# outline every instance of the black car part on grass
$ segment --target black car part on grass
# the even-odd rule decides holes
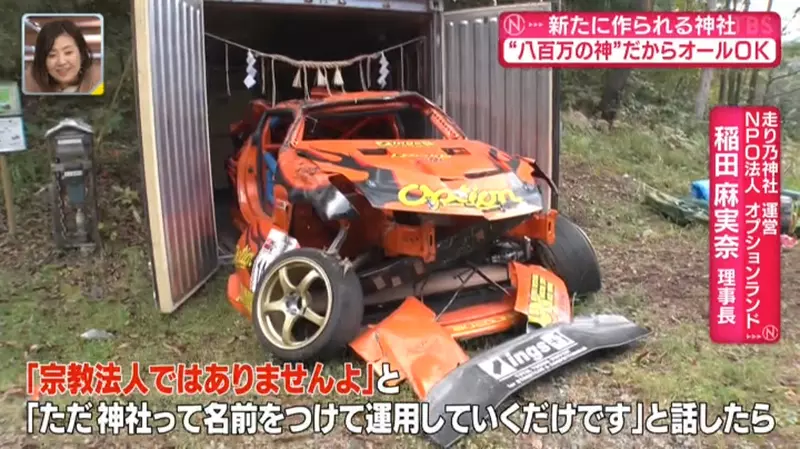
[[[452,424],[453,414],[446,406],[456,404],[478,405],[480,420],[486,419],[488,407],[497,408],[512,395],[539,378],[594,351],[628,345],[647,336],[650,332],[620,315],[596,315],[576,318],[571,322],[535,330],[508,341],[473,358],[453,371],[431,389],[428,398],[431,421],[436,422],[441,416],[446,424],[430,438],[442,447],[450,447],[466,434],[455,430]],[[468,412],[459,415],[457,423],[468,428],[472,427],[473,416]]]

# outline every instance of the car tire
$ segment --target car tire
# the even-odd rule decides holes
[[[582,296],[600,291],[602,285],[601,274],[597,255],[586,233],[577,225],[562,215],[558,215],[555,226],[556,240],[551,246],[539,241],[536,246],[536,259],[541,265],[557,274],[565,283],[570,296]]]
[[[257,338],[265,350],[281,361],[294,362],[329,359],[338,355],[356,338],[361,331],[364,310],[363,293],[360,282],[354,270],[350,269],[346,270],[338,258],[314,248],[298,248],[279,255],[269,266],[254,292],[252,310],[252,320]],[[277,345],[269,338],[270,331],[264,321],[258,318],[264,314],[265,301],[263,297],[266,293],[266,284],[278,274],[278,269],[293,261],[302,261],[314,267],[329,287],[330,295],[329,307],[327,311],[325,324],[321,326],[318,335],[304,346],[296,348],[288,348]]]

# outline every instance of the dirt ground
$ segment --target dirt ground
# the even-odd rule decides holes
[[[706,401],[715,416],[729,400],[749,407],[755,402],[768,402],[778,424],[774,433],[764,436],[715,435],[710,437],[631,435],[628,429],[617,435],[592,435],[575,430],[564,435],[515,435],[497,430],[463,440],[457,447],[600,449],[605,448],[795,448],[800,435],[798,424],[800,365],[797,318],[800,301],[800,249],[783,254],[783,340],[775,346],[733,347],[710,344],[707,329],[707,229],[700,227],[680,228],[641,206],[641,182],[682,195],[692,179],[703,178],[705,167],[703,143],[672,145],[658,132],[637,130],[622,123],[616,130],[601,132],[582,119],[571,121],[565,132],[561,182],[563,211],[584,227],[599,252],[604,275],[604,291],[578,308],[580,313],[611,312],[623,314],[653,331],[645,343],[629,350],[576,363],[524,390],[525,401],[600,403],[660,401],[664,408],[672,401]],[[260,349],[249,326],[227,304],[224,294],[225,272],[218,275],[175,315],[161,316],[153,306],[140,220],[141,210],[130,173],[130,149],[120,146],[120,151],[104,155],[102,185],[103,235],[107,243],[104,255],[88,259],[75,255],[61,255],[50,248],[46,196],[42,193],[18,200],[22,233],[11,240],[1,233],[0,301],[0,447],[256,447],[268,442],[285,448],[318,446],[327,448],[430,447],[423,438],[410,436],[349,436],[339,427],[329,436],[229,437],[191,436],[179,433],[156,437],[106,437],[40,438],[24,435],[25,361],[31,360],[140,362],[144,364],[188,362],[259,363],[268,358]],[[151,408],[167,407],[182,402],[200,403],[211,398],[149,397]],[[84,341],[79,335],[92,327],[114,333],[110,340]],[[269,398],[282,403],[311,403],[315,398],[281,397]],[[414,400],[406,385],[399,396],[385,400]],[[346,402],[364,401],[347,397]]]

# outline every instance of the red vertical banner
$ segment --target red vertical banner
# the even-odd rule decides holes
[[[710,294],[709,313],[709,326],[710,338],[717,343],[738,343],[744,340],[746,320],[744,302],[744,264],[746,256],[744,252],[745,231],[744,227],[743,172],[745,165],[744,156],[745,120],[743,108],[734,107],[715,107],[710,113],[709,138],[709,290]]]
[[[744,135],[745,183],[744,196],[746,233],[744,247],[746,258],[744,270],[745,284],[745,341],[749,343],[776,343],[780,338],[781,331],[780,288],[781,281],[780,204],[781,181],[780,174],[780,110],[774,107],[744,107],[745,129]]]
[[[780,257],[781,252],[780,233],[780,111],[773,107],[717,107],[712,110],[709,131],[710,214],[709,245],[709,287],[710,295],[709,318],[710,338],[717,343],[774,343],[780,339]]]

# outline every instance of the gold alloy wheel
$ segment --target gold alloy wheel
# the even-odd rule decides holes
[[[330,280],[321,266],[309,257],[297,256],[283,260],[266,274],[266,280],[258,290],[255,300],[260,302],[260,312],[256,317],[259,326],[270,343],[279,348],[286,350],[296,350],[311,344],[322,332],[328,323],[332,306],[333,291]],[[323,288],[311,288],[322,283]],[[303,331],[302,336],[298,338],[298,330]],[[324,311],[319,310],[324,304]]]

